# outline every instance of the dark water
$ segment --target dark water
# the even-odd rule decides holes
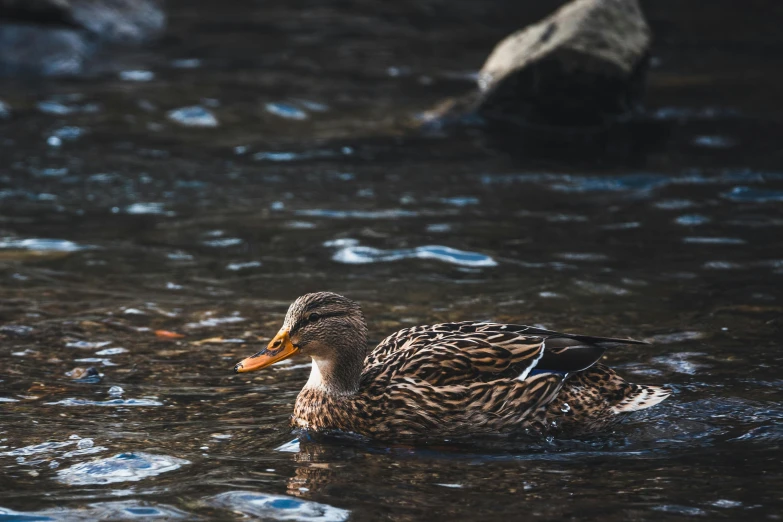
[[[783,169],[778,26],[780,4],[770,1],[739,9],[736,2],[644,4],[656,35],[647,120],[638,132],[570,146],[555,146],[473,130],[421,133],[408,131],[410,120],[442,98],[464,92],[495,40],[553,9],[553,2],[300,2],[234,7],[223,1],[171,2],[171,31],[161,45],[121,56],[119,65],[97,64],[93,79],[37,82],[3,79],[1,98],[14,108],[0,129],[0,520],[187,519],[372,520],[599,519],[611,520],[778,519],[783,511],[781,332],[783,261]],[[581,333],[649,339],[653,346],[617,348],[605,359],[631,381],[672,385],[675,396],[606,434],[576,441],[543,441],[534,447],[420,448],[292,441],[286,421],[309,370],[302,359],[251,375],[233,376],[232,365],[277,331],[289,301],[303,293],[324,288],[344,293],[363,303],[374,341],[410,324],[472,318],[527,323]],[[169,110],[199,105],[188,116],[213,127],[183,127]],[[96,383],[74,381],[68,371],[93,366],[104,376]],[[185,335],[162,338],[155,330]]]

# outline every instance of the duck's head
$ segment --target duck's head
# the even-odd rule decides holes
[[[366,341],[367,329],[363,314],[358,304],[340,295],[328,291],[303,295],[290,305],[282,327],[266,348],[238,363],[233,370],[237,373],[253,372],[288,358],[297,353],[309,356],[313,359],[313,368],[308,387],[319,387],[341,391],[354,391],[357,387],[366,352]]]

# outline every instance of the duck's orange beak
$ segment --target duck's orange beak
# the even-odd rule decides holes
[[[281,329],[274,338],[270,342],[266,348],[238,363],[234,368],[235,373],[243,373],[255,371],[264,368],[289,357],[297,352],[298,348],[291,343],[288,329]]]

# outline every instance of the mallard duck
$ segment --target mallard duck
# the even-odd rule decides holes
[[[313,359],[310,377],[297,398],[291,422],[294,428],[315,432],[347,432],[377,439],[437,438],[446,439],[498,435],[547,436],[561,434],[584,434],[606,428],[630,412],[648,408],[664,400],[671,392],[663,387],[628,383],[607,367],[596,363],[610,345],[623,344],[645,344],[639,341],[565,334],[528,326],[469,321],[410,327],[390,335],[368,354],[366,339],[368,331],[360,305],[336,293],[321,292],[304,295],[291,304],[281,329],[266,348],[236,364],[235,373],[253,372],[300,353]]]

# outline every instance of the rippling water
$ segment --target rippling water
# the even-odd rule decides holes
[[[465,91],[495,40],[548,12],[554,3],[376,2],[235,7],[204,0],[171,2],[172,30],[158,48],[121,56],[117,72],[104,64],[91,80],[19,84],[5,79],[0,95],[14,116],[0,122],[0,464],[0,520],[188,519],[356,520],[537,519],[680,520],[685,518],[778,519],[783,508],[781,357],[783,190],[781,104],[776,88],[778,33],[772,14],[736,26],[730,1],[691,8],[672,1],[644,4],[657,37],[650,83],[648,116],[637,130],[593,142],[544,146],[520,137],[469,130],[416,132],[409,123],[440,99]],[[671,385],[674,397],[607,433],[579,440],[544,441],[533,446],[417,447],[293,440],[286,421],[308,372],[307,360],[293,359],[261,373],[233,376],[231,367],[276,332],[291,299],[321,288],[345,293],[363,304],[374,341],[410,324],[473,318],[534,324],[553,329],[647,339],[652,346],[615,348],[605,359],[630,380]],[[771,13],[781,11],[776,2],[762,2]]]

